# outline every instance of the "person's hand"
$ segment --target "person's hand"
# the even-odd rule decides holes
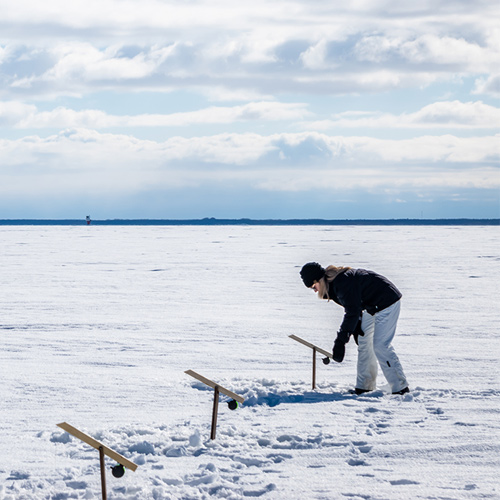
[[[345,354],[345,343],[338,339],[334,342],[333,351],[333,357],[334,361],[340,363],[343,361]]]
[[[356,327],[352,335],[357,346],[358,344],[358,337],[360,336],[364,336],[364,333],[361,327],[361,318],[358,322]]]
[[[351,333],[347,331],[343,330],[339,330],[337,334],[336,342],[341,342],[344,344],[348,343],[350,338]]]
[[[358,345],[359,345],[358,341],[358,337],[360,336],[364,336],[364,332],[360,329],[358,331],[358,329],[354,331],[352,335],[357,346]]]

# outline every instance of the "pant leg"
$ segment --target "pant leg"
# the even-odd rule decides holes
[[[380,312],[375,314],[374,321],[373,344],[375,355],[385,376],[393,392],[399,391],[408,386],[408,384],[399,359],[391,344],[394,337],[399,316],[401,303],[399,301]]]
[[[377,359],[375,355],[373,342],[374,336],[375,318],[367,313],[363,311],[361,327],[364,333],[364,336],[358,336],[358,349],[357,372],[356,388],[367,390],[374,390],[376,387],[377,369]]]

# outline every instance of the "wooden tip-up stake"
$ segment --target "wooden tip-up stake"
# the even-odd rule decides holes
[[[289,337],[306,346],[312,349],[313,353],[313,357],[312,380],[312,389],[315,389],[316,381],[316,352],[319,352],[326,357],[322,359],[324,364],[329,364],[331,359],[333,359],[333,355],[329,352],[295,335],[289,335]]]
[[[122,466],[134,471],[137,469],[137,465],[113,450],[109,448],[85,433],[65,422],[56,425],[99,451],[101,478],[102,499],[106,500],[107,496],[106,490],[105,469],[104,454],[115,460]],[[118,472],[115,476],[120,477],[123,473]]]
[[[218,410],[219,394],[222,393],[233,399],[229,403],[229,409],[234,409],[238,406],[230,403],[236,402],[242,404],[244,403],[244,398],[209,379],[208,379],[192,370],[186,370],[185,373],[200,381],[206,385],[214,389],[214,399],[212,417],[211,436],[209,437],[213,440],[216,436],[217,414]]]

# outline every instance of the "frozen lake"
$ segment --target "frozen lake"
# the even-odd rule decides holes
[[[0,326],[0,500],[100,498],[99,453],[75,439],[70,439],[55,426],[64,420],[92,435],[140,466],[117,480],[108,473],[108,499],[187,499],[260,497],[266,499],[500,498],[500,402],[499,335],[500,231],[498,227],[277,226],[0,226]],[[287,337],[292,333],[330,350],[344,311],[336,304],[320,300],[300,282],[300,266],[309,261],[371,269],[388,277],[403,292],[402,311],[394,344],[413,392],[404,396],[389,396],[383,375],[379,373],[379,390],[359,398],[345,393],[355,385],[356,345],[350,341],[343,364],[318,365],[316,392],[311,390],[311,352]],[[183,372],[190,368],[242,395],[248,401],[235,412],[220,406],[217,440],[209,441],[213,394]]]

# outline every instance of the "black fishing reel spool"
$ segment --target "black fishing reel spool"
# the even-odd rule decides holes
[[[125,469],[123,465],[122,464],[118,464],[112,467],[111,466],[112,474],[115,478],[120,478],[124,475],[125,471]]]

